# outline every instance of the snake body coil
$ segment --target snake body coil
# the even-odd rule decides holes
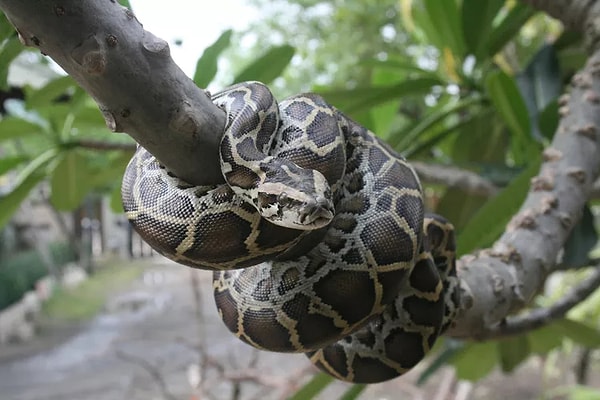
[[[355,382],[379,382],[400,375],[420,361],[454,317],[458,296],[454,267],[454,244],[451,225],[439,216],[425,216],[419,179],[407,162],[366,129],[352,121],[314,94],[295,96],[278,104],[263,84],[245,82],[213,96],[213,101],[226,111],[228,118],[220,150],[222,169],[226,184],[194,188],[172,175],[140,146],[125,172],[122,191],[125,212],[135,228],[158,252],[176,261],[194,267],[213,270],[214,295],[222,320],[238,338],[258,348],[283,352],[305,352],[317,366],[339,379]]]

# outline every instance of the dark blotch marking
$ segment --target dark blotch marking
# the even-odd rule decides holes
[[[436,290],[440,281],[439,275],[430,257],[417,262],[409,278],[410,282],[410,285],[419,291],[429,293],[435,293]]]
[[[338,311],[344,320],[351,324],[357,323],[369,315],[372,311],[374,305],[375,293],[374,283],[369,276],[367,272],[333,270],[319,280],[314,285],[314,289],[318,297],[322,299],[324,303],[330,305],[334,310]]]
[[[282,278],[277,288],[277,293],[278,291],[279,296],[283,296],[288,292],[296,287],[299,281],[300,276],[298,270],[294,268],[289,268],[282,276]]]
[[[167,253],[167,254],[171,253],[173,248],[176,248],[180,241],[180,237],[185,234],[187,227],[184,225],[177,225],[170,223],[158,221],[145,214],[139,214],[136,219],[130,221],[137,232],[150,246],[162,254]]]
[[[382,190],[389,186],[405,187],[410,189],[419,190],[420,188],[419,183],[416,178],[411,169],[404,165],[396,162],[383,174],[379,176],[375,186],[376,190]]]
[[[326,359],[332,369],[338,372],[342,376],[348,376],[349,372],[347,366],[347,360],[346,353],[343,347],[339,345],[335,344],[327,347],[319,351],[322,353],[322,359]],[[326,372],[329,370],[319,361],[315,363],[317,367]],[[307,353],[306,355],[310,357],[316,353]]]
[[[294,352],[295,350],[289,340],[289,332],[277,322],[275,311],[268,309],[260,310],[249,310],[244,314],[243,327],[245,334],[259,345],[271,351],[284,352]],[[243,335],[240,339],[247,341]]]
[[[360,235],[365,247],[371,251],[378,265],[389,265],[401,261],[411,261],[416,253],[411,236],[408,235],[405,230],[394,221],[392,217],[383,215],[379,218],[375,219],[366,225]]]
[[[339,329],[333,323],[332,319],[317,313],[313,313],[309,312],[309,307],[311,303],[311,299],[305,295],[301,294],[297,294],[293,299],[284,303],[282,308],[286,315],[297,321],[296,329],[301,339],[301,344],[308,349],[317,349],[322,347],[331,342],[335,337],[339,335]]]
[[[311,258],[305,269],[304,274],[306,278],[309,278],[316,274],[316,273],[327,264],[326,260],[320,257],[314,257]]]
[[[421,361],[425,356],[425,350],[423,347],[423,339],[422,335],[416,332],[408,332],[398,328],[393,330],[392,330],[384,340],[385,352],[388,358],[399,363],[405,368],[411,368]],[[428,345],[432,346],[433,342]]]
[[[272,279],[261,279],[256,285],[253,289],[251,295],[254,300],[261,301],[268,301],[272,297],[273,281]]]
[[[227,327],[231,332],[236,333],[237,331],[237,324],[239,316],[237,308],[237,304],[228,291],[222,291],[214,290],[214,296],[215,302],[220,313],[223,321]],[[215,276],[221,272],[215,272],[214,278]]]
[[[289,243],[290,245],[303,234],[303,231],[279,226],[271,223],[261,218],[258,227],[259,234],[254,242],[261,248],[265,248],[283,245]]]
[[[356,228],[357,224],[356,218],[353,217],[340,215],[338,214],[331,223],[332,227],[341,231],[345,233],[350,233]]]
[[[230,185],[240,187],[246,189],[250,189],[255,187],[259,179],[257,175],[250,169],[244,166],[235,164],[237,165],[233,165],[233,169],[224,176]]]
[[[377,174],[389,159],[387,155],[381,149],[377,147],[371,147],[369,152],[368,159],[368,168],[373,174]]]
[[[294,101],[292,100],[289,105],[285,108],[284,112],[289,118],[297,120],[302,122],[306,119],[308,115],[312,113],[314,109],[314,107],[306,102],[301,100],[299,101]]]
[[[406,277],[409,271],[408,269],[398,269],[398,270],[380,273],[379,276],[379,281],[382,286],[382,303],[391,305],[387,308],[396,309],[393,306],[393,302],[397,296],[405,282]]]
[[[397,377],[401,373],[375,359],[370,357],[363,357],[356,355],[353,360],[353,369],[355,374],[354,377],[353,382],[358,383],[377,383]]]
[[[355,265],[364,264],[365,262],[362,253],[358,248],[352,247],[344,254],[343,254],[341,258],[344,263],[351,265]]]
[[[233,260],[239,257],[239,254],[246,254],[246,246],[244,241],[251,232],[251,228],[244,219],[229,211],[227,211],[217,214],[210,214],[200,219],[196,227],[194,238],[196,245],[185,252],[185,255],[193,259],[204,260],[211,262],[225,262]]]

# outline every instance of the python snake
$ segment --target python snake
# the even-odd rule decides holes
[[[220,316],[231,331],[243,341],[261,349],[282,352],[304,352],[315,365],[336,378],[352,382],[372,383],[391,379],[409,370],[425,356],[440,333],[452,323],[456,313],[459,293],[455,270],[453,229],[450,223],[437,215],[425,215],[420,181],[408,163],[378,138],[314,94],[301,94],[278,103],[264,84],[247,81],[212,96],[213,102],[228,114],[220,149],[221,166],[225,183],[209,186],[192,186],[173,175],[142,147],[138,147],[123,176],[122,195],[126,215],[138,233],[158,252],[175,261],[196,268],[213,270],[214,296]]]

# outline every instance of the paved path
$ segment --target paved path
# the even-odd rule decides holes
[[[308,380],[314,371],[303,355],[280,354],[255,351],[235,338],[224,326],[218,316],[212,299],[211,274],[205,271],[197,271],[174,264],[161,258],[154,258],[143,275],[126,292],[115,296],[107,303],[105,312],[61,342],[53,334],[39,338],[30,346],[0,350],[0,400],[114,400],[281,399]],[[419,371],[412,371],[408,376],[378,385],[371,385],[359,399],[431,399],[443,385],[444,374],[436,376],[426,388],[418,388],[413,384]],[[336,399],[351,385],[336,383],[329,386],[317,399]],[[202,371],[203,379],[195,389],[190,383],[190,373],[193,381],[197,370]],[[470,399],[492,399],[489,389],[483,397],[474,396]],[[514,399],[531,397],[514,395]]]
[[[182,267],[157,257],[138,281],[126,292],[111,299],[106,306],[106,311],[65,341],[48,349],[25,350],[26,357],[19,358],[18,353],[0,359],[0,400],[109,400],[192,399],[195,394],[199,398],[232,399],[233,393],[240,392],[240,399],[263,398],[280,398],[286,390],[293,390],[295,381],[304,382],[313,371],[303,355],[287,355],[257,352],[241,342],[228,332],[218,317],[212,298],[210,273]],[[202,359],[207,360],[202,370],[205,375],[200,390],[194,390],[187,376],[198,367]],[[200,315],[195,298],[200,295]],[[199,290],[193,291],[195,279]]]

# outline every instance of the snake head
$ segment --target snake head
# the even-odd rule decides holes
[[[259,185],[257,199],[257,208],[262,217],[276,225],[299,230],[313,230],[326,226],[334,217],[334,208],[329,185],[324,176],[316,170],[304,170],[306,174],[310,174],[310,178],[300,180],[296,179],[293,185],[280,181],[267,181]]]

